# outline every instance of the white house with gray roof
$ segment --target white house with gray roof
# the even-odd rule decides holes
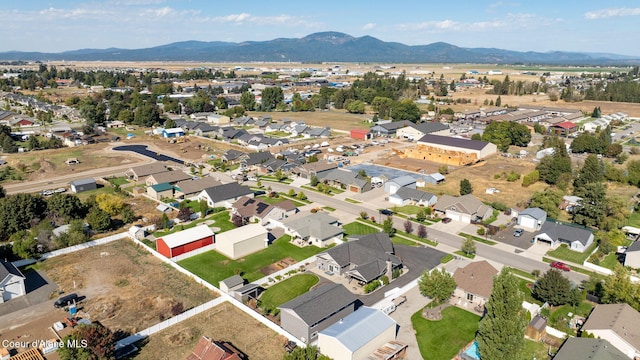
[[[414,140],[422,138],[424,135],[429,134],[446,136],[450,134],[450,127],[446,124],[438,122],[425,122],[416,124],[411,122],[403,127],[396,130],[396,137]]]
[[[357,298],[348,290],[343,285],[332,283],[322,285],[280,306],[280,315],[281,327],[302,341],[308,343],[316,340],[319,332],[355,311]]]
[[[318,177],[321,182],[325,182],[332,186],[351,192],[362,193],[371,190],[370,180],[362,178],[356,173],[348,170],[338,168],[325,173]]]
[[[385,192],[391,194],[395,194],[397,190],[401,188],[401,187],[405,187],[409,188],[416,189],[416,184],[417,180],[413,177],[408,175],[404,175],[389,180],[385,183],[384,188]]]
[[[0,259],[0,303],[2,303],[26,294],[25,281],[26,277],[22,274],[18,268],[11,263]]]
[[[632,268],[639,269],[640,267],[640,241],[635,240],[625,251],[624,259],[624,266],[628,266]]]
[[[314,213],[300,213],[291,217],[282,223],[282,227],[284,228],[286,233],[292,236],[293,240],[302,244],[306,243],[310,245],[321,247],[325,247],[331,244],[341,242],[343,235],[343,230],[338,225],[340,220],[321,211]]]
[[[586,359],[593,360],[627,360],[628,356],[615,347],[607,340],[601,339],[578,337],[569,337],[562,345],[553,358],[553,360],[582,360]]]
[[[468,194],[463,196],[455,197],[448,195],[444,195],[440,197],[435,205],[434,209],[441,214],[455,221],[460,221],[466,223],[470,223],[473,221],[481,221],[490,217],[493,212],[493,208],[483,203],[477,198],[471,194]]]
[[[361,307],[356,311],[330,326],[319,333],[318,340],[318,347],[321,353],[329,357],[334,360],[365,360],[370,355],[387,343],[396,339],[396,332],[398,325],[394,320],[380,310],[367,307]]]
[[[233,203],[244,196],[253,197],[254,193],[248,186],[240,185],[234,182],[226,184],[210,187],[203,190],[198,194],[197,199],[198,201],[205,200],[209,207],[222,207],[231,208]]]
[[[551,248],[556,248],[562,244],[566,244],[573,251],[583,252],[593,243],[594,239],[593,233],[585,228],[580,228],[575,226],[571,226],[556,222],[550,221],[546,221],[542,226],[539,232],[535,234],[533,240],[536,242],[541,242],[549,244]]]
[[[437,196],[431,193],[420,190],[414,188],[404,187],[400,187],[395,193],[388,196],[388,201],[392,204],[400,206],[411,204],[422,206],[432,206],[436,204],[438,200]]]
[[[640,322],[640,313],[627,304],[623,303],[621,304],[600,304],[593,310],[584,324],[581,330],[590,334],[599,339],[604,339],[631,359],[640,357],[640,327],[637,326]]]

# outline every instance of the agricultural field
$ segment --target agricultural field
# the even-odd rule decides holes
[[[80,315],[101,323],[113,331],[120,330],[126,333],[139,331],[181,312],[206,302],[216,297],[214,293],[165,264],[145,250],[137,246],[128,240],[122,239],[103,245],[48,259],[35,265],[38,270],[43,271],[57,284],[59,289],[69,293],[74,292],[81,296],[86,296],[86,300],[81,305]]]
[[[141,350],[134,355],[135,359],[146,360],[161,360],[186,359],[202,336],[207,336],[215,340],[231,342],[234,346],[245,353],[249,359],[272,360],[281,360],[284,353],[285,338],[280,336],[237,308],[225,302],[211,309],[168,328],[136,344]]]
[[[372,125],[364,121],[370,118],[370,115],[360,114],[352,114],[348,113],[344,110],[329,110],[327,111],[303,112],[249,112],[249,116],[256,118],[260,116],[270,116],[273,120],[288,119],[293,121],[298,120],[303,120],[307,125],[312,126],[323,127],[327,126],[333,129],[348,131],[352,129],[367,128]]]

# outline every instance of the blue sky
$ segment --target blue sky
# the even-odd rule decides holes
[[[640,46],[636,43],[640,35],[640,2],[636,0],[617,1],[567,0],[489,1],[475,0],[423,1],[405,0],[394,1],[328,0],[321,1],[173,0],[104,0],[82,1],[60,0],[1,0],[0,5],[0,51],[29,51],[56,52],[86,48],[143,48],[188,40],[241,42],[268,40],[280,37],[301,37],[318,31],[339,31],[355,36],[371,35],[385,41],[394,41],[412,45],[426,44],[441,41],[464,47],[491,47],[522,51],[565,51],[604,52],[640,56]]]

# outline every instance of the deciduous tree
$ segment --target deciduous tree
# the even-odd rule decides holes
[[[444,269],[439,270],[435,269],[430,272],[426,270],[423,272],[418,281],[419,290],[422,295],[430,297],[437,305],[448,299],[453,293],[456,287],[456,283],[451,274]]]
[[[465,238],[465,239],[462,244],[461,249],[462,251],[468,255],[475,254],[476,250],[476,246],[474,242],[471,238]]]

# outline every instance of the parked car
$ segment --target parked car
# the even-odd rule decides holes
[[[442,223],[449,223],[453,220],[450,218],[446,217],[442,219]]]
[[[380,210],[380,214],[387,216],[393,216],[394,212],[388,209],[382,209],[384,210]]]
[[[522,235],[524,231],[523,229],[516,229],[514,232],[513,236],[515,237],[519,237],[522,236]]]
[[[550,266],[553,268],[568,272],[569,270],[570,272],[570,267],[566,264],[562,262],[554,261],[555,262],[551,262]]]
[[[250,176],[246,178],[248,179],[246,180],[253,181],[258,181],[258,178],[254,176]]]
[[[79,298],[77,294],[73,293],[66,295],[59,298],[59,299],[54,302],[54,307],[58,308],[62,308],[73,304],[79,301]]]

